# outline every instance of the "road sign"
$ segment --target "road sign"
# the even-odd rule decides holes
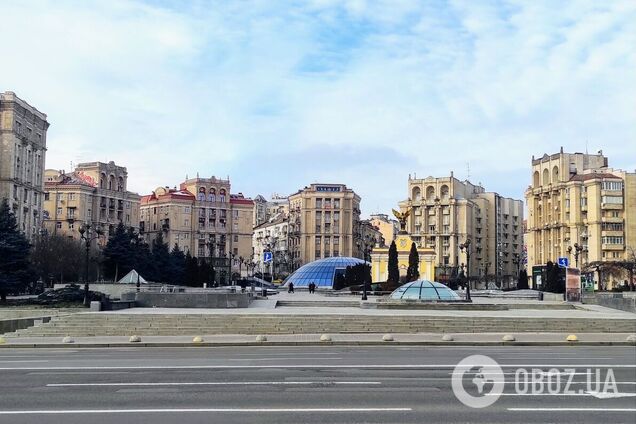
[[[273,257],[272,252],[264,252],[263,255],[263,262],[266,263],[272,262]]]
[[[569,261],[567,257],[559,257],[558,260],[558,265],[561,267],[567,268],[569,265]]]

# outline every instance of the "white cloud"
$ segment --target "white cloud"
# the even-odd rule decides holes
[[[7,1],[0,3],[0,39],[13,41],[0,44],[0,57],[7,58],[0,69],[1,90],[12,90],[50,116],[48,167],[68,168],[69,160],[113,160],[129,167],[131,188],[145,193],[159,185],[176,185],[187,174],[231,176],[236,190],[254,195],[258,192],[291,192],[317,178],[345,182],[359,191],[369,208],[387,210],[406,195],[406,174],[416,172],[420,176],[446,174],[452,169],[461,179],[469,161],[472,179],[509,196],[520,197],[527,183],[530,156],[556,151],[562,144],[567,150],[604,149],[614,166],[636,169],[636,129],[633,100],[636,96],[636,28],[636,7],[633,1],[595,2],[512,1],[508,2],[331,1],[293,2],[196,2],[184,7],[181,2],[165,5],[129,0],[110,2]],[[385,163],[370,159],[379,154]]]

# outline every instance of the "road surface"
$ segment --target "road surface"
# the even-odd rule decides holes
[[[451,423],[468,422],[491,423],[531,422],[590,423],[636,423],[636,347],[562,347],[412,347],[390,346],[368,347],[309,346],[303,347],[146,348],[76,349],[3,349],[0,353],[0,423],[157,423],[336,423]],[[489,355],[501,365],[505,373],[504,395],[491,406],[481,409],[468,408],[456,399],[451,386],[451,375],[454,367],[461,359],[474,354]],[[519,366],[531,373],[533,368],[562,370],[576,368],[571,387],[575,394],[527,393],[523,396],[515,391],[514,374]],[[604,380],[611,369],[620,393],[610,397],[587,385],[587,368],[600,369]],[[476,371],[465,375],[467,388]]]

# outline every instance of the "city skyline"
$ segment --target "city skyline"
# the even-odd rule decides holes
[[[231,176],[233,189],[252,197],[277,192],[287,196],[312,183],[344,183],[361,195],[363,214],[386,213],[407,195],[407,176],[454,176],[472,181],[506,197],[521,199],[530,181],[531,157],[564,151],[594,153],[602,149],[612,167],[633,171],[636,167],[636,150],[632,100],[636,92],[634,41],[636,30],[627,26],[636,16],[636,6],[632,2],[554,4],[548,1],[529,4],[476,2],[317,2],[239,7],[215,2],[198,2],[184,8],[177,2],[122,1],[105,3],[47,2],[3,2],[0,11],[5,18],[1,32],[24,34],[13,42],[0,44],[0,53],[7,58],[0,74],[3,86],[49,115],[46,168],[71,170],[70,162],[113,161],[129,168],[131,190],[143,195],[159,187],[188,177]]]

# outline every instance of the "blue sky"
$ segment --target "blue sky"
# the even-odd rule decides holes
[[[333,0],[297,1],[58,1],[3,0],[0,4],[0,58],[0,91],[11,90],[50,116],[47,167],[69,169],[72,161],[113,160],[129,168],[130,189],[145,194],[158,186],[178,184],[186,176],[230,176],[234,190],[250,195],[289,194],[312,182],[343,182],[363,196],[363,214],[387,211],[406,196],[408,174],[443,176],[453,171],[458,178],[479,182],[505,196],[521,198],[530,180],[530,157],[558,151],[604,151],[614,168],[636,169],[636,1],[487,1]]]

